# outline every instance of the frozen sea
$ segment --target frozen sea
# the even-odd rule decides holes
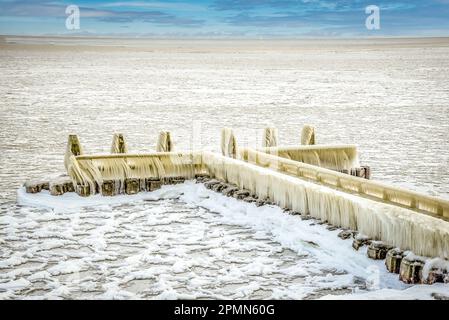
[[[281,145],[298,144],[302,124],[316,125],[318,143],[356,143],[359,147],[362,163],[372,166],[373,178],[449,199],[449,39],[406,39],[343,41],[213,41],[0,38],[0,298],[290,298],[377,297],[431,298],[434,292],[449,292],[448,286],[405,286],[378,264],[366,259],[363,252],[352,251],[349,243],[336,237],[337,232],[283,213],[275,208],[255,209],[217,196],[190,183],[175,187],[157,201],[141,198],[114,203],[104,199],[87,207],[82,207],[76,199],[66,199],[76,204],[69,209],[60,206],[34,207],[17,203],[17,190],[25,180],[63,173],[63,156],[68,133],[77,133],[86,152],[108,152],[114,132],[123,132],[133,152],[154,150],[158,131],[171,130],[176,149],[204,148],[218,151],[220,130],[224,126],[235,128],[240,145],[260,146],[261,130],[268,125],[279,128]],[[252,215],[268,221],[265,225],[254,224]],[[345,263],[349,258],[358,263]]]

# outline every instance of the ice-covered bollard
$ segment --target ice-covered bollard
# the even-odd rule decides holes
[[[378,241],[372,241],[369,246],[367,252],[368,257],[372,259],[378,260],[382,260],[385,259],[388,251],[394,247]]]
[[[276,147],[278,144],[278,130],[275,128],[271,128],[269,127],[264,129],[264,132],[262,144],[263,147]]]
[[[166,131],[162,131],[159,135],[157,145],[157,149],[156,147],[157,152],[169,152],[173,151],[173,146],[170,132]]]
[[[162,183],[161,179],[155,178],[149,178],[145,180],[145,187],[146,191],[150,191],[151,192],[161,188],[162,184]]]
[[[101,186],[101,194],[104,196],[114,196],[118,194],[119,192],[119,181],[111,180],[105,180]]]
[[[139,179],[133,178],[127,178],[129,179],[125,179],[125,193],[128,195],[132,195],[137,194],[140,190],[140,184]]]
[[[113,135],[113,140],[111,148],[111,153],[114,154],[120,154],[127,153],[128,151],[127,145],[125,140],[123,134],[117,133]]]
[[[316,141],[315,140],[315,129],[314,127],[309,125],[305,125],[302,130],[301,135],[301,144],[304,145],[315,145]]]
[[[386,257],[385,264],[388,271],[392,273],[397,273],[397,275],[400,271],[400,267],[402,260],[404,256],[404,252],[396,248],[389,250],[386,255]]]
[[[412,256],[405,256],[401,262],[399,275],[399,279],[404,282],[409,284],[413,284],[422,283],[422,272],[424,265],[424,261],[417,259]]]
[[[370,244],[372,240],[365,236],[358,234],[354,240],[352,246],[355,250],[357,250],[361,247],[365,245],[369,245]]]

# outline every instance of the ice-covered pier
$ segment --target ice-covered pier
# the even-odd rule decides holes
[[[303,129],[300,146],[286,147],[278,146],[277,130],[270,128],[265,129],[263,147],[259,149],[238,148],[236,138],[231,129],[224,129],[222,133],[221,154],[205,151],[174,152],[169,132],[163,132],[159,135],[157,152],[133,154],[129,152],[123,134],[114,135],[111,154],[85,154],[77,136],[69,136],[65,161],[68,176],[55,181],[29,182],[25,185],[26,193],[36,193],[43,189],[48,189],[52,195],[60,195],[66,192],[75,192],[83,198],[98,193],[107,196],[155,191],[165,184],[181,183],[188,179],[203,183],[210,189],[256,205],[274,204],[290,212],[312,217],[342,229],[341,238],[354,237],[354,248],[369,244],[368,255],[374,259],[385,259],[388,271],[399,273],[402,280],[409,283],[449,281],[447,266],[449,255],[449,201],[370,180],[370,168],[359,164],[356,145],[315,145],[315,133],[312,127],[307,126]],[[422,256],[440,259],[433,265],[426,265]]]

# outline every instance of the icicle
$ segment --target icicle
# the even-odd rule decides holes
[[[221,150],[223,155],[228,157],[235,158],[237,157],[237,144],[235,136],[232,129],[228,128],[223,128],[221,134]]]
[[[314,127],[309,125],[305,125],[302,130],[301,135],[301,144],[304,145],[315,145],[315,129]]]
[[[241,150],[240,155],[244,160],[262,167],[268,168],[298,177],[307,179],[352,193],[356,192],[357,194],[377,198],[378,201],[394,203],[396,205],[405,206],[411,209],[417,209],[425,212],[429,214],[449,218],[449,201],[437,198],[374,181],[352,176],[323,168],[271,155],[247,148]]]
[[[123,134],[115,133],[113,136],[113,140],[111,148],[111,152],[112,154],[121,153],[128,153],[128,148],[125,140]]]
[[[64,161],[65,168],[67,169],[68,166],[70,162],[70,159],[72,155],[76,156],[81,155],[83,154],[83,150],[78,138],[78,136],[73,134],[68,136],[68,140]]]
[[[173,146],[172,144],[170,132],[166,131],[162,131],[159,135],[157,145],[157,152],[169,152],[173,151]]]
[[[383,241],[406,250],[410,250],[420,255],[445,258],[449,258],[449,222],[397,206],[377,201],[347,193],[324,186],[247,163],[208,152],[203,152],[203,161],[211,176],[235,184],[240,188],[249,190],[254,193],[260,198],[268,198],[279,206],[291,209],[327,221],[336,226],[357,230],[371,238]],[[445,201],[440,199],[440,205],[446,205],[445,210],[449,209],[449,204]],[[330,174],[340,174],[328,170]],[[320,170],[325,169],[308,166]]]
[[[313,146],[302,146],[282,147],[262,148],[260,151],[270,154],[279,156],[280,157],[313,165],[337,171],[347,170],[349,171],[360,166],[357,149],[356,145],[315,145]]]
[[[264,129],[264,134],[263,138],[262,145],[264,148],[272,147],[276,147],[278,144],[278,130],[275,128],[268,127]]]

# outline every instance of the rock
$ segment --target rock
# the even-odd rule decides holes
[[[163,184],[170,185],[176,184],[180,184],[185,182],[185,178],[183,177],[166,177],[162,179],[163,183]]]
[[[266,204],[266,200],[264,199],[258,199],[255,201],[255,205],[258,207],[262,206]]]
[[[444,283],[445,282],[445,278],[447,275],[444,271],[440,269],[435,268],[430,270],[426,279],[423,279],[423,283],[428,284],[440,283]]]
[[[288,213],[291,215],[302,215],[300,212],[296,211],[289,211]]]
[[[139,179],[131,178],[127,179],[125,179],[125,193],[129,195],[137,194],[139,192],[140,188],[140,186]]]
[[[145,190],[151,192],[160,189],[162,185],[162,181],[160,179],[154,178],[147,178],[149,179],[145,179]]]
[[[442,300],[449,301],[449,295],[445,295],[440,293],[432,293],[431,296],[436,300]]]
[[[303,220],[308,220],[315,219],[310,215],[302,215],[301,218]]]
[[[353,235],[354,234],[353,231],[349,230],[345,230],[341,231],[338,235],[338,237],[344,240],[347,239],[351,238]]]
[[[64,194],[64,188],[63,184],[50,184],[50,194],[53,196],[60,196],[60,195]]]
[[[326,227],[327,230],[332,231],[339,229],[338,228],[334,226],[330,225]]]
[[[257,201],[257,199],[251,196],[247,196],[249,197],[246,197],[242,200],[246,202],[252,203]]]
[[[49,190],[49,182],[47,181],[27,181],[24,185],[25,189],[27,193],[37,193],[41,191],[42,190]]]
[[[212,189],[214,185],[222,183],[218,180],[214,179],[210,180],[208,182],[204,183],[205,187],[209,189]]]
[[[50,183],[48,182],[41,182],[39,183],[40,185],[41,190],[49,190]],[[72,187],[73,189],[73,185],[72,183]],[[70,182],[71,184],[71,181]]]
[[[242,189],[244,190],[238,190],[235,192],[234,192],[233,196],[234,198],[242,200],[243,199],[249,196],[251,192],[248,190]]]
[[[372,241],[369,245],[367,252],[367,256],[372,259],[378,260],[382,260],[386,258],[387,252],[393,248],[392,246],[376,241]]]
[[[101,186],[101,194],[104,196],[114,196],[118,194],[118,190],[119,190],[118,186],[115,184],[119,183],[118,181],[110,180],[104,180],[102,185]]]
[[[352,244],[352,247],[356,250],[357,250],[361,247],[365,245],[369,245],[371,243],[371,239],[368,238],[363,236],[358,235],[354,240]]]
[[[221,191],[224,195],[229,197],[234,196],[232,195],[240,190],[235,186],[230,185],[228,186],[227,187],[222,189]]]
[[[88,185],[78,185],[75,187],[75,191],[79,196],[83,197],[87,197],[90,196],[90,186]]]
[[[399,278],[402,281],[409,284],[417,284],[422,283],[422,270],[424,266],[424,262],[420,260],[409,258],[407,256],[402,259],[400,267]]]
[[[73,183],[71,180],[65,181],[63,185],[64,193],[69,192],[73,192],[75,191]]]
[[[385,262],[387,270],[392,273],[397,273],[397,275],[400,271],[400,266],[404,255],[403,251],[400,250],[396,248],[388,251],[386,255],[386,259]]]
[[[199,183],[204,183],[210,180],[209,175],[203,174],[196,174],[195,177],[196,182]]]
[[[227,184],[226,184],[222,182],[221,182],[217,184],[214,184],[211,189],[216,192],[221,192],[223,189],[227,187]]]

